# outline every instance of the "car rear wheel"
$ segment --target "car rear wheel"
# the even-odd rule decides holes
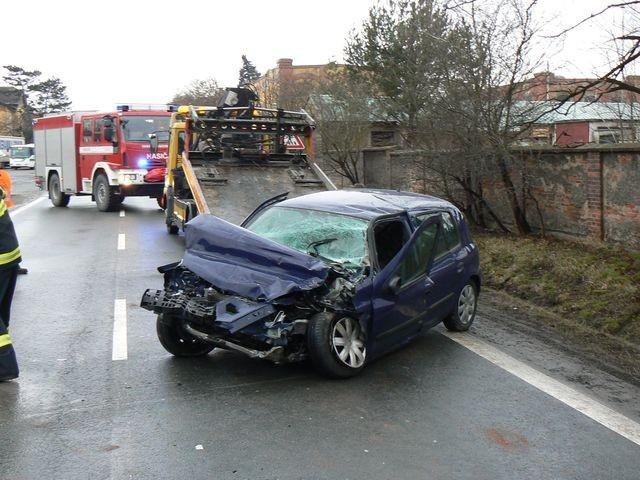
[[[367,353],[364,333],[357,319],[347,316],[319,313],[310,318],[307,335],[308,348],[311,360],[315,368],[322,374],[332,378],[346,378],[356,375],[364,368],[367,358]]]
[[[214,346],[203,342],[187,334],[180,326],[179,322],[175,317],[167,316],[160,314],[157,319],[156,326],[157,334],[160,342],[165,349],[170,353],[176,356],[184,357],[201,356],[206,355],[214,349]]]
[[[54,172],[49,179],[49,197],[53,205],[57,207],[65,207],[69,204],[70,196],[62,192],[60,182],[59,176]]]
[[[468,330],[474,321],[477,307],[477,288],[473,282],[469,281],[465,285],[460,292],[456,306],[451,314],[442,321],[448,330],[455,331],[464,331]]]

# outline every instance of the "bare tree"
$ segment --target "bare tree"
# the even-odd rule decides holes
[[[519,101],[525,81],[540,64],[532,55],[532,47],[537,31],[533,13],[537,0],[466,1],[448,4],[434,0],[392,0],[385,5],[373,7],[361,30],[348,40],[346,55],[352,73],[370,83],[372,91],[386,95],[395,107],[394,113],[405,127],[410,145],[424,151],[416,167],[425,185],[437,186],[437,190],[459,205],[478,223],[484,224],[487,215],[503,230],[508,230],[507,223],[486,199],[486,186],[500,184],[517,233],[527,234],[533,231],[527,217],[527,204],[532,201],[523,186],[522,156],[512,154],[513,145],[544,112],[536,105]]]
[[[574,88],[567,100],[578,101],[584,98],[587,93],[596,90],[598,93],[598,97],[620,91],[630,92],[636,95],[640,95],[640,85],[635,82],[628,81],[625,74],[631,66],[635,64],[640,57],[640,0],[634,0],[611,3],[600,10],[593,13],[551,37],[556,38],[565,36],[577,28],[610,11],[622,11],[626,22],[622,33],[617,36],[612,40],[618,44],[617,48],[619,53],[616,60],[612,63],[607,71],[593,79]]]
[[[368,90],[361,84],[347,77],[343,71],[334,68],[326,80],[316,87],[317,93],[310,96],[309,108],[317,123],[317,133],[320,139],[320,151],[327,160],[328,166],[338,175],[345,178],[352,184],[361,183],[360,160],[362,150],[369,142],[371,119],[371,103],[376,100],[368,95]]]
[[[175,94],[172,100],[173,104],[186,104],[206,106],[216,106],[224,93],[224,88],[220,87],[217,81],[213,78],[206,78],[194,80],[182,90]]]

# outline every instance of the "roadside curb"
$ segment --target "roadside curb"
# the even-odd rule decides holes
[[[24,211],[29,209],[35,205],[48,198],[46,195],[43,195],[25,204],[13,207],[9,209],[10,215],[14,217]]]

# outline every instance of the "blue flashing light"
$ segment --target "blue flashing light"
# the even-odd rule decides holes
[[[143,158],[138,159],[137,164],[139,169],[140,168],[146,168],[148,165],[148,161],[146,158],[142,157]]]

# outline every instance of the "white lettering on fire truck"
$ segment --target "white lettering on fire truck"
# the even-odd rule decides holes
[[[168,154],[166,152],[162,152],[160,153],[152,153],[154,154],[148,153],[146,154],[146,158],[149,160],[165,160],[168,158]]]

